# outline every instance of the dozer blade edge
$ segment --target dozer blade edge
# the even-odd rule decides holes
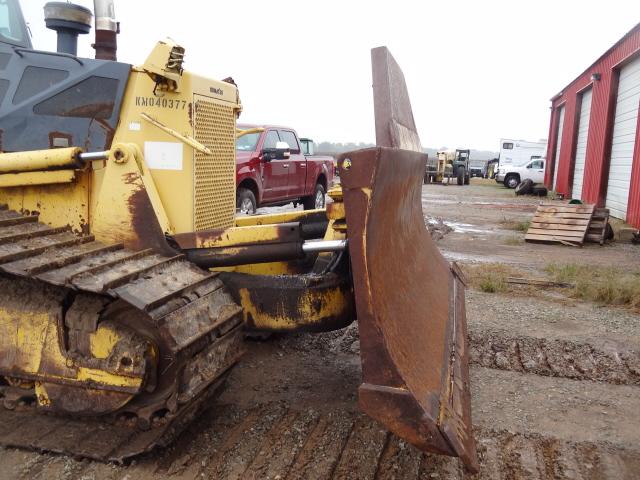
[[[359,404],[361,409],[400,437],[424,451],[460,457],[468,471],[477,472],[478,465],[471,419],[468,355],[463,282],[440,253],[426,229],[421,202],[421,187],[426,155],[417,152],[379,147],[341,155],[339,162],[345,207],[361,349],[362,383],[359,388]]]

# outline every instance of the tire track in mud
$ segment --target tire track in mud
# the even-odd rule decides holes
[[[634,420],[629,412],[639,408],[637,384],[615,385],[564,378],[568,375],[561,370],[550,370],[547,374],[524,370],[522,340],[531,337],[511,337],[502,332],[487,331],[485,337],[472,332],[472,354],[479,344],[495,352],[513,352],[513,366],[501,368],[492,363],[489,368],[473,366],[471,370],[474,404],[474,420],[481,470],[475,477],[466,473],[458,459],[422,453],[385,430],[374,421],[357,412],[355,403],[345,403],[344,394],[357,389],[357,368],[348,362],[340,367],[349,370],[341,384],[318,383],[317,389],[330,389],[331,394],[310,406],[308,391],[292,373],[294,364],[304,367],[302,375],[312,383],[313,366],[306,363],[311,358],[324,366],[328,357],[291,349],[285,356],[274,355],[268,346],[236,373],[237,386],[205,412],[170,447],[147,454],[126,465],[115,465],[75,460],[68,457],[0,448],[1,478],[45,478],[109,480],[196,479],[210,478],[231,479],[251,478],[286,480],[372,479],[537,480],[575,479],[580,480],[635,479],[640,469],[640,451],[637,434],[621,427]],[[545,345],[535,344],[546,355],[540,365],[552,365],[566,346],[549,340]],[[286,393],[287,400],[276,390],[264,389],[264,374],[255,375],[255,385],[241,372],[255,372],[258,366],[261,372],[272,372],[271,381]],[[340,338],[340,349],[352,350],[344,334]],[[587,415],[597,415],[600,423],[591,425]],[[325,378],[328,372],[322,372],[318,378]]]
[[[216,430],[216,422],[234,424],[205,450],[192,452],[188,463],[198,466],[207,461],[207,468],[186,469],[189,474],[177,476],[167,469],[156,469],[156,478],[218,478],[313,479],[369,479],[376,480],[409,479],[551,480],[560,479],[594,480],[605,479],[634,479],[640,468],[640,453],[632,427],[625,429],[621,427],[639,403],[635,398],[637,386],[590,384],[586,392],[584,383],[580,381],[474,367],[470,372],[474,393],[474,420],[481,470],[477,477],[467,474],[458,459],[422,453],[388,432],[373,420],[355,410],[332,404],[317,408],[306,407],[298,403],[269,402],[250,408],[233,405],[221,406],[220,416],[237,419],[230,422],[211,415],[205,432]],[[589,425],[588,415],[599,414],[603,407],[609,411],[597,425]],[[576,424],[574,420],[584,417],[586,424]],[[608,393],[609,397],[606,407],[601,401]],[[616,435],[610,435],[607,430],[616,430]],[[543,397],[547,399],[544,405],[539,401]]]
[[[342,436],[335,437],[335,432],[326,418],[320,418],[315,426],[323,431],[320,435],[315,429],[305,432],[302,439],[304,454],[295,455],[295,461],[290,462],[293,453],[286,448],[278,448],[273,443],[275,431],[287,430],[291,424],[289,419],[282,418],[283,423],[267,433],[258,423],[254,431],[262,433],[252,440],[260,439],[261,448],[251,456],[219,457],[207,470],[204,478],[325,479],[372,479],[380,480],[403,479],[480,479],[484,480],[505,479],[523,480],[570,479],[582,480],[611,479],[634,479],[640,465],[640,453],[605,445],[566,442],[537,435],[526,435],[480,429],[476,431],[481,468],[480,475],[474,476],[466,473],[458,459],[422,453],[396,437],[387,433],[374,422],[363,416],[355,415],[352,429],[341,428]],[[175,478],[171,472],[156,471],[157,478]],[[315,447],[333,445],[332,451]],[[210,476],[213,471],[227,473]],[[192,461],[199,463],[201,458],[195,457]],[[195,475],[181,478],[199,478]],[[349,439],[344,443],[346,431]]]
[[[504,331],[475,329],[469,333],[470,357],[471,364],[495,369],[520,372],[545,376],[594,381],[623,385],[640,385],[640,351],[627,346],[623,346],[610,342],[600,346],[592,343],[582,343],[559,339],[540,338],[521,335],[514,335]]]
[[[632,344],[625,344],[617,340],[602,338],[582,342],[550,337],[537,337],[505,330],[487,328],[480,325],[471,324],[469,331],[469,343],[470,361],[472,365],[508,371],[513,371],[544,376],[601,382],[619,385],[631,385],[640,386],[640,348]],[[359,353],[359,340],[356,324],[345,329],[305,339],[302,343],[303,349],[311,349],[332,354],[339,352],[355,354]],[[284,344],[295,349],[301,349],[296,343],[300,337],[284,340]]]
[[[640,467],[640,452],[602,443],[564,441],[546,436],[480,428],[475,429],[481,468],[478,475],[467,474],[458,459],[422,453],[386,431],[369,418],[357,413],[331,412],[320,414],[312,409],[300,411],[285,408],[280,404],[269,404],[250,411],[235,410],[234,417],[244,419],[235,425],[231,425],[218,440],[206,445],[204,450],[190,450],[193,446],[203,444],[181,438],[180,445],[189,447],[157,452],[128,467],[74,460],[61,456],[39,456],[35,453],[9,449],[0,452],[0,459],[11,457],[25,462],[15,474],[0,478],[55,478],[129,479],[145,479],[254,478],[278,480],[311,479],[415,480],[432,478],[458,480],[549,480],[564,479],[587,480],[612,479],[635,480]],[[174,457],[184,458],[185,453],[187,458],[182,469],[176,470]]]

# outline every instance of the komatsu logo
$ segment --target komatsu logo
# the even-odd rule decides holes
[[[218,88],[210,87],[210,92],[217,95],[222,96],[224,95],[224,91],[222,89]]]

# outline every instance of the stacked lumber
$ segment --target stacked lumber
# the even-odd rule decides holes
[[[591,242],[598,243],[603,246],[606,240],[607,226],[609,219],[609,209],[605,208],[596,208],[592,217],[586,236],[586,241]]]
[[[577,205],[558,203],[543,203],[538,207],[530,226],[525,236],[525,241],[533,242],[556,243],[577,246],[582,246],[585,240],[594,211],[594,206],[581,204]]]

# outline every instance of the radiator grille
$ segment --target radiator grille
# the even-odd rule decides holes
[[[234,225],[235,208],[235,113],[233,108],[222,104],[198,99],[195,103],[195,138],[214,152],[210,155],[195,152],[194,225],[195,231],[230,227]]]

